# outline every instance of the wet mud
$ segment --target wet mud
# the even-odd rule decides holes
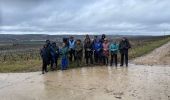
[[[106,66],[94,67],[88,67],[72,69],[64,71],[60,71],[50,72],[44,75],[41,74],[41,72],[23,73],[0,73],[0,100],[170,100],[170,66],[165,67],[159,66],[152,66],[136,65],[130,64],[128,68],[124,67],[118,67],[118,68]]]

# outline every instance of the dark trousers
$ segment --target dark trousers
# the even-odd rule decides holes
[[[47,71],[47,66],[48,64],[47,63],[43,61],[42,70],[43,74],[45,70],[46,73]]]
[[[86,63],[87,64],[89,63],[89,59],[90,60],[90,64],[94,64],[93,63],[92,51],[85,51],[85,55]]]
[[[103,56],[102,59],[103,59],[103,63],[104,65],[108,65],[109,61],[108,63],[108,57],[107,56]]]
[[[76,59],[75,54],[75,50],[71,49],[69,52],[69,61],[72,62],[73,60],[73,56],[75,61]]]
[[[128,52],[124,53],[121,53],[121,66],[125,65],[124,64],[124,60],[125,58],[125,63],[127,67],[128,65]]]
[[[113,59],[116,67],[117,65],[117,54],[111,54],[110,66],[112,66],[113,62]]]
[[[82,59],[83,53],[82,55],[82,51],[78,52],[76,50],[75,54],[76,58],[77,67],[81,66]]]
[[[95,64],[96,63],[102,63],[102,55],[101,57],[102,53],[103,52],[96,52],[95,50],[94,55]]]
[[[58,61],[58,57],[54,56],[56,57],[52,57],[51,64],[51,70],[53,70],[57,67]]]

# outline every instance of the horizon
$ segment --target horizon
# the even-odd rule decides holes
[[[19,36],[24,35],[43,35],[56,36],[63,36],[61,35],[65,36],[66,35],[71,36],[69,35],[80,36],[87,35],[87,34],[2,34],[0,32],[0,35],[21,35]],[[110,35],[113,36],[170,36],[170,34],[163,34],[157,35],[159,34],[155,35],[145,34],[139,34],[141,35],[137,34],[104,34],[110,36]],[[103,34],[88,34],[89,35],[91,36],[96,35],[98,35],[99,36]]]

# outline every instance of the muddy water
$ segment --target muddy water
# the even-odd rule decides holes
[[[40,72],[30,73],[20,73],[0,74],[0,100],[121,100],[170,100],[170,67],[154,66],[141,66],[131,65],[127,68],[103,67],[93,67],[83,68],[71,69],[66,71],[62,71],[50,72],[42,76]]]

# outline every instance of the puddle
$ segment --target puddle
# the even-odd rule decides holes
[[[71,69],[64,71],[50,72],[44,75],[41,75],[41,72],[25,73],[18,73],[0,74],[0,94],[1,100],[59,100],[121,100],[170,100],[170,67],[165,67],[159,66],[155,67],[153,66],[149,66],[135,65],[131,64],[128,68],[124,67],[125,68],[119,67],[118,68],[112,67],[87,67],[81,68]]]

